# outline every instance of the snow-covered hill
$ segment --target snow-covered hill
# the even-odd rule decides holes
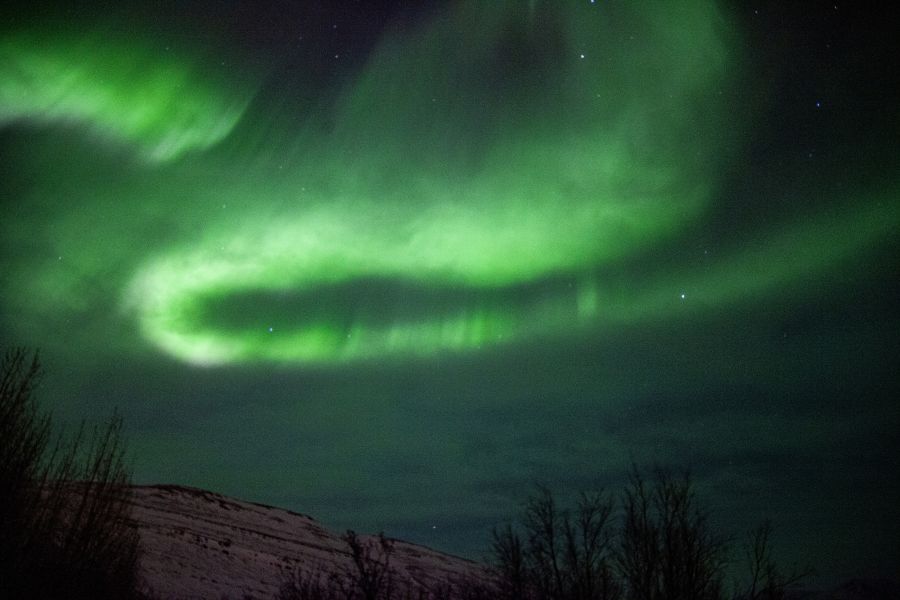
[[[225,598],[272,598],[288,573],[299,568],[311,572],[339,572],[351,566],[350,554],[339,534],[329,531],[310,517],[281,509],[237,500],[203,490],[179,486],[135,486],[133,515],[139,530],[144,551],[142,573],[149,587],[159,598],[206,598],[218,600]],[[397,540],[392,547],[391,564],[399,576],[426,585],[485,575],[483,567],[476,563]]]

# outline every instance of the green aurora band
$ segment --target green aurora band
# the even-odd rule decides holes
[[[177,159],[189,150],[209,148],[226,137],[238,121],[252,98],[252,93],[227,93],[228,85],[210,79],[199,66],[186,61],[160,59],[160,52],[148,42],[107,33],[58,31],[52,34],[20,33],[2,36],[0,43],[0,123],[30,120],[50,124],[75,124],[87,127],[91,133],[111,141],[133,145],[146,160],[157,162]]]
[[[706,269],[652,270],[637,284],[622,275],[628,261],[659,249],[704,216],[738,147],[741,128],[729,102],[741,62],[737,36],[710,2],[610,4],[459,2],[421,26],[389,35],[328,106],[281,107],[276,99],[259,98],[259,80],[202,68],[203,60],[161,60],[140,43],[9,34],[0,43],[0,123],[23,122],[43,131],[66,126],[95,145],[132,148],[136,162],[113,151],[65,168],[51,164],[55,153],[38,148],[23,154],[59,177],[29,190],[38,206],[57,206],[44,240],[67,266],[46,262],[12,276],[22,296],[16,301],[39,322],[43,300],[74,317],[109,294],[146,340],[179,360],[208,365],[262,361],[318,364],[468,351],[547,336],[594,331],[766,295],[781,286],[827,276],[834,265],[860,256],[891,236],[900,220],[892,190],[866,200],[855,197],[776,233],[761,232]],[[116,175],[83,181],[91,167]],[[698,303],[678,302],[684,290]]]

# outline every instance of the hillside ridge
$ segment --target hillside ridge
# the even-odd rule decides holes
[[[339,534],[331,531],[310,516],[280,508],[237,499],[199,488],[169,484],[133,486],[132,517],[140,535],[143,548],[141,574],[154,594],[166,598],[273,598],[286,577],[297,570],[312,574],[348,571],[353,565],[346,545]],[[473,561],[400,540],[391,540],[393,547],[391,563],[398,577],[422,585],[433,585],[485,576],[485,567]],[[374,541],[374,536],[361,534],[362,541]]]

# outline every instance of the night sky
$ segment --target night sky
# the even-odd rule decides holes
[[[304,512],[332,527],[376,531],[474,558],[485,556],[491,527],[515,515],[535,483],[547,484],[563,498],[600,486],[620,490],[630,465],[689,467],[717,525],[738,536],[766,517],[773,521],[779,558],[816,566],[824,582],[857,575],[896,576],[900,562],[900,319],[898,273],[900,210],[900,97],[897,93],[896,22],[844,3],[747,3],[584,1],[324,2],[71,3],[69,10],[7,7],[0,20],[0,343],[40,349],[46,374],[39,398],[61,425],[106,418],[116,406],[124,418],[136,483],[181,483]]]

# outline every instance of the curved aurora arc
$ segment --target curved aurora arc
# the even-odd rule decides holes
[[[2,47],[23,65],[39,65],[41,85],[2,85],[2,119],[84,123],[93,134],[129,146],[153,163],[195,166],[207,177],[201,198],[241,209],[228,218],[207,218],[200,233],[148,251],[121,291],[122,305],[148,341],[179,360],[206,365],[243,362],[324,363],[469,351],[487,346],[662,317],[685,308],[676,301],[684,288],[713,306],[764,293],[801,275],[820,274],[890,235],[898,221],[897,210],[877,209],[879,197],[837,216],[822,215],[751,244],[702,271],[652,274],[637,287],[615,283],[618,264],[664,244],[704,214],[735,144],[734,115],[727,103],[730,75],[739,64],[727,23],[709,2],[627,6],[580,3],[462,2],[420,27],[386,38],[328,111],[328,127],[317,126],[316,112],[299,118],[292,110],[256,115],[250,102],[256,88],[192,81],[186,102],[180,82],[194,74],[188,62],[159,64],[138,52],[151,75],[136,76],[127,64],[112,85],[86,68],[69,77],[66,46],[25,52],[7,39]],[[247,161],[236,131],[263,122],[263,130],[295,133],[276,136],[278,161]],[[139,102],[127,95],[136,77],[146,86]],[[100,45],[87,54],[94,58],[117,53]],[[24,89],[40,102],[20,102]],[[243,180],[223,175],[241,169]]]
[[[252,360],[323,362],[467,350],[591,322],[598,313],[598,283],[586,272],[673,230],[703,207],[711,190],[696,181],[721,147],[710,124],[718,120],[702,98],[721,85],[728,60],[716,11],[703,3],[672,10],[599,15],[588,6],[538,8],[535,3],[460,3],[420,30],[383,42],[350,89],[338,101],[335,131],[315,144],[330,156],[323,162],[344,168],[329,197],[305,198],[307,208],[286,222],[211,234],[208,246],[196,246],[150,261],[131,284],[130,302],[140,316],[143,334],[171,354],[188,361],[207,364]],[[288,319],[262,319],[234,329],[212,325],[221,299],[245,296],[287,305]],[[375,290],[349,312],[328,309],[328,303],[358,283]],[[686,156],[679,148],[697,135],[705,152]],[[636,60],[628,43],[635,32],[648,39]],[[401,164],[412,179],[384,182],[385,175]],[[563,292],[545,290],[543,280],[564,279]],[[430,303],[439,289],[458,301]],[[388,318],[399,306],[414,316]],[[317,165],[301,164],[300,173],[315,171]],[[655,90],[644,89],[650,78],[658,80]],[[292,195],[288,186],[276,195]]]

